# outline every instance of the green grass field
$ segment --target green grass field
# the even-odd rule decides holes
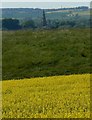
[[[39,78],[35,78],[19,80],[14,80],[4,81],[2,82],[3,88],[2,95],[3,95],[2,99],[3,113],[3,118],[90,118],[90,74],[82,74],[80,75],[59,76],[45,77]]]
[[[3,48],[2,53],[3,61],[2,59],[3,63],[2,70],[3,68],[2,74],[3,80],[10,79],[30,78],[31,77],[51,76],[60,75],[75,74],[90,73],[90,30],[88,29],[66,29],[62,30],[58,29],[56,30],[37,30],[33,31],[29,30],[19,31],[3,31],[3,38],[2,42]]]

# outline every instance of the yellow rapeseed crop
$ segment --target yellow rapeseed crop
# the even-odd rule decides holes
[[[90,118],[90,74],[85,74],[81,75],[77,75],[61,76],[46,77],[40,78],[35,78],[19,80],[15,80],[3,81],[2,83],[3,87],[2,91],[3,95],[2,101],[3,111],[2,116],[3,114],[3,118]]]

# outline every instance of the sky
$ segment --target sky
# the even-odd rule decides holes
[[[77,2],[75,1],[80,2],[88,2],[92,1],[92,0],[44,0],[44,2],[58,2],[56,1],[61,2]],[[1,2],[31,2],[29,1],[34,2],[43,2],[43,0],[1,0]]]
[[[15,7],[20,8],[24,8],[22,7],[27,8],[56,8],[67,7],[71,7],[84,6],[90,6],[90,3],[88,2],[48,2],[50,3],[46,2],[3,2],[2,5],[2,7],[7,8],[17,8]]]
[[[10,0],[3,0],[2,3],[2,5],[0,7],[7,8],[59,8],[64,7],[62,8],[67,7],[72,7],[85,6],[89,6],[90,8],[90,0],[81,0],[78,1],[81,1],[83,2],[80,2],[76,1],[78,2],[73,2],[72,1],[75,1],[73,0],[65,0],[63,1],[65,2],[60,2],[59,1],[61,0],[58,0],[58,2],[55,1],[57,0],[49,0],[52,1],[54,2],[41,2],[41,0],[39,1],[38,0],[34,1],[36,0],[33,1],[35,2],[27,2],[28,1],[30,0],[26,0],[26,1],[25,3],[25,0],[22,0],[23,1],[21,2],[18,1],[22,1],[20,0],[16,0],[16,3],[15,1],[14,3],[15,0],[12,0],[14,2],[9,2]],[[84,3],[83,1],[86,1]],[[65,1],[68,1],[68,2],[66,2]],[[71,1],[71,2],[70,3],[69,1]],[[43,0],[45,1],[47,0]],[[38,1],[37,3],[36,1],[37,1]]]

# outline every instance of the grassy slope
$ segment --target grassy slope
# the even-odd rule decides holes
[[[76,75],[64,76],[60,76],[37,78],[26,79],[20,80],[16,80],[4,81],[2,82],[3,88],[3,118],[47,118],[89,118],[90,116],[90,74],[86,74],[82,75]]]
[[[3,79],[17,79],[26,77],[27,78],[32,77],[45,76],[49,76],[67,74],[72,74],[77,73],[75,74],[82,73],[88,73],[90,72],[89,68],[90,60],[90,33],[89,29],[72,29],[68,30],[51,30],[33,31],[29,31],[31,30],[25,31],[10,31],[3,32]]]

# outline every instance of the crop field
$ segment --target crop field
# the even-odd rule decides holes
[[[3,118],[90,118],[90,74],[78,74],[80,75],[75,75],[59,76],[45,77],[39,78],[41,77],[28,79],[18,80],[12,80],[4,81],[2,82],[3,88],[3,102],[2,100],[3,106]]]
[[[90,17],[90,10],[86,11],[80,11],[72,12],[76,14],[77,13],[80,15],[89,15]]]
[[[85,10],[87,11],[72,11],[73,14],[79,13],[77,14],[81,15],[90,15],[90,10]],[[70,14],[70,10],[59,10],[57,11],[45,12],[49,14],[55,13],[59,13],[57,12],[61,13],[65,13]]]
[[[77,15],[80,16],[80,18],[82,18],[80,19],[81,22],[81,19],[85,18],[84,19],[87,19],[90,18],[91,11],[90,10],[78,11],[78,10],[76,10],[74,11],[73,9],[71,12],[70,10],[58,10],[58,11],[49,11],[49,12],[46,12],[46,15],[48,18],[55,18],[56,15],[59,19],[62,19],[63,16],[64,18],[66,17],[66,19],[73,19],[70,17],[69,16],[73,15],[73,16],[75,16]],[[68,16],[68,17],[67,16]]]

